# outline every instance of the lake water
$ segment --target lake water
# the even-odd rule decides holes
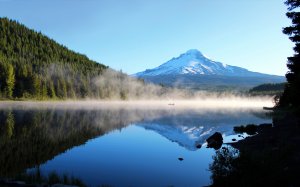
[[[215,153],[214,149],[206,148],[205,140],[216,131],[221,132],[226,142],[230,142],[234,136],[233,127],[237,125],[270,123],[271,121],[259,107],[245,108],[235,108],[179,107],[173,104],[156,107],[142,106],[131,106],[105,103],[98,106],[94,104],[84,106],[67,104],[51,105],[45,104],[36,106],[28,104],[10,104],[0,105],[0,178],[14,178],[21,179],[28,178],[40,180],[54,175],[61,178],[65,176],[76,179],[87,186],[142,187],[165,187],[169,186],[184,187],[197,187],[211,184],[209,166],[212,161],[212,157]],[[195,146],[202,145],[200,149]],[[183,158],[182,162],[177,158]]]

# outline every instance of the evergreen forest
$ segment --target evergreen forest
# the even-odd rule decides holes
[[[39,32],[29,29],[16,21],[11,20],[7,18],[0,18],[0,99],[36,99],[38,100],[53,99],[80,98],[106,96],[102,94],[100,88],[94,85],[94,78],[101,75],[108,67],[104,65],[91,60],[84,55],[72,51]]]

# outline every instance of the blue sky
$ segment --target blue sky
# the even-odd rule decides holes
[[[166,61],[183,53],[189,49],[198,49],[204,54],[214,60],[233,65],[244,67],[253,71],[281,75],[286,73],[286,58],[294,53],[292,49],[293,45],[281,31],[283,27],[290,25],[290,21],[285,15],[287,9],[282,0],[147,0],[22,0],[0,0],[0,16],[16,20],[35,30],[40,31],[60,43],[75,51],[86,55],[90,58],[113,68],[130,74],[158,66]]]

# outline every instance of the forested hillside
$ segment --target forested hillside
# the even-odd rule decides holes
[[[252,95],[276,95],[280,96],[283,93],[286,83],[278,83],[276,84],[264,84],[254,87],[248,91]]]
[[[0,98],[5,99],[54,99],[94,97],[98,97],[101,92],[99,87],[94,86],[93,78],[99,76],[108,67],[90,60],[84,55],[74,52],[59,44],[53,40],[42,34],[34,31],[15,21],[10,20],[6,18],[0,18]]]

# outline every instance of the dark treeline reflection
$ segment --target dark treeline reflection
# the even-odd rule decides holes
[[[47,184],[51,185],[60,184],[77,186],[82,187],[87,187],[87,185],[80,179],[73,176],[71,176],[67,174],[60,175],[54,171],[49,173],[48,175],[43,175],[41,172],[39,167],[38,167],[29,172],[25,172],[20,174],[17,176],[17,180],[20,180],[26,182],[26,184]]]
[[[81,150],[88,152],[103,155],[102,159],[106,158],[105,164],[98,160],[89,161],[87,167],[96,163],[97,167],[92,167],[88,169],[79,163],[72,163],[72,167],[80,169],[74,174],[68,165],[61,173],[60,166],[56,166],[49,171],[43,170],[46,162],[74,147],[85,144],[90,145],[87,141],[103,135],[115,130],[119,130],[131,124],[140,129],[139,133],[146,133],[149,137],[144,137],[148,141],[152,138],[159,138],[153,133],[161,135],[159,139],[162,143],[166,139],[171,142],[175,142],[179,147],[163,147],[156,143],[154,147],[149,146],[150,149],[160,150],[164,149],[169,151],[173,149],[183,151],[187,154],[194,154],[190,152],[193,151],[196,155],[198,149],[194,146],[205,143],[206,138],[216,131],[220,132],[225,136],[233,134],[233,126],[250,122],[255,124],[269,122],[259,110],[253,109],[217,109],[179,108],[171,107],[163,108],[157,107],[149,108],[139,106],[133,107],[107,104],[96,107],[84,107],[80,105],[60,106],[35,106],[33,107],[20,105],[14,106],[8,105],[0,108],[0,179],[5,179],[9,178],[24,181],[31,183],[48,183],[66,181],[67,184],[79,183],[73,175],[84,184],[89,184],[96,185],[104,183],[112,184],[115,180],[110,178],[112,174],[107,175],[103,170],[111,171],[110,168],[114,168],[115,155],[108,155],[110,143],[106,142],[104,147],[94,145],[93,150]],[[118,166],[120,171],[125,171],[129,168],[133,170],[144,169],[137,164],[136,160],[129,160],[136,157],[129,155],[138,153],[140,148],[149,145],[129,132],[131,138],[137,138],[135,146],[137,150],[132,150],[128,152],[127,148],[120,148],[114,153],[121,154],[126,153],[128,157],[116,159],[121,163],[125,163],[126,167]],[[91,179],[84,172],[88,171],[97,174],[101,173],[104,179]],[[151,162],[158,165],[154,167],[146,164],[146,167],[157,169],[161,165],[160,161],[165,159],[161,158]],[[120,179],[124,178],[124,172],[119,173],[113,172],[114,177]],[[145,153],[141,152],[142,158],[150,158],[147,151]],[[170,170],[174,169],[174,163],[168,161]],[[85,161],[90,158],[83,157],[79,159]],[[139,172],[133,175],[145,176]],[[52,169],[57,174],[51,174]],[[69,179],[63,175],[65,172]],[[166,175],[166,177],[174,177],[171,175]],[[127,132],[129,128],[121,132]],[[170,153],[170,157],[175,156]],[[129,178],[133,176],[128,175]]]
[[[127,110],[50,110],[10,110],[0,111],[0,148],[1,152],[0,157],[0,177],[12,177],[28,168],[34,167],[43,163],[57,155],[75,146],[83,144],[88,140],[106,133],[115,129],[119,129],[134,121],[138,121],[144,118],[145,113],[135,113],[135,115],[129,115]]]

